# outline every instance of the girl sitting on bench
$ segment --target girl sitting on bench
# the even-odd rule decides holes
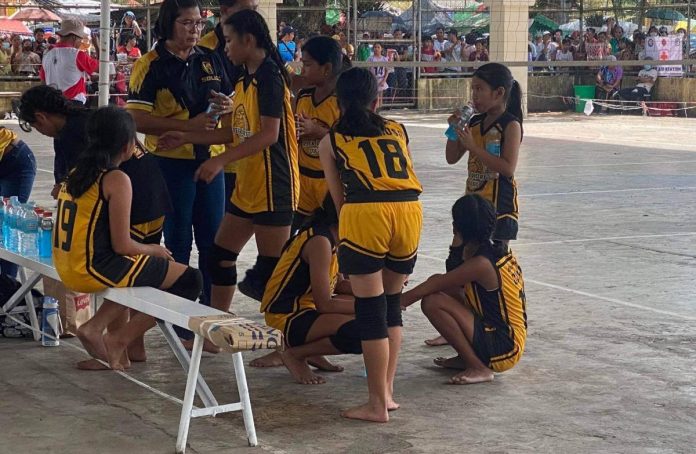
[[[173,262],[169,251],[158,244],[141,244],[131,239],[130,224],[132,189],[130,179],[118,166],[130,158],[135,149],[136,131],[132,118],[126,111],[111,107],[106,107],[94,112],[87,123],[88,148],[79,156],[75,167],[61,186],[58,196],[57,216],[54,230],[53,249],[54,264],[61,279],[67,287],[79,292],[92,293],[111,288],[148,286],[163,289],[175,295],[194,301],[199,296],[202,285],[200,273],[195,269]],[[154,318],[141,313],[132,316],[129,322],[113,333],[103,335],[107,325],[127,311],[126,307],[106,300],[91,320],[80,327],[80,339],[90,355],[108,363],[112,369],[121,370],[129,366],[126,348],[133,340],[155,325]]]

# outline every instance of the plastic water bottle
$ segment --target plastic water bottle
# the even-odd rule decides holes
[[[0,199],[0,247],[4,247],[5,243],[4,242],[4,230],[4,217],[5,205],[6,201],[4,199]]]
[[[54,298],[46,296],[43,299],[42,323],[41,326],[42,336],[41,341],[43,346],[50,347],[59,346],[59,337],[62,331],[61,326],[58,307],[58,301]],[[46,336],[48,335],[53,337]]]
[[[459,109],[459,118],[454,124],[450,123],[448,128],[445,132],[446,137],[451,141],[458,141],[457,129],[464,129],[468,124],[471,118],[475,112],[472,106],[467,105]]]
[[[9,199],[4,199],[2,208],[3,214],[2,237],[2,242],[4,247],[9,250],[10,248],[9,240],[10,236],[10,213],[11,203]]]
[[[38,256],[38,251],[37,247],[38,239],[38,232],[39,226],[38,217],[36,211],[30,207],[28,207],[23,211],[22,222],[21,255],[28,257],[34,257]]]
[[[11,197],[11,204],[12,204],[9,217],[10,217],[9,248],[10,251],[17,253],[19,252],[19,236],[20,222],[21,214],[23,210],[21,205],[16,197]]]
[[[39,232],[38,236],[39,242],[38,248],[39,252],[39,257],[44,258],[50,258],[52,254],[52,236],[53,224],[52,213],[48,211],[43,212],[39,227]]]

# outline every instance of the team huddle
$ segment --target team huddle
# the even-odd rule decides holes
[[[444,274],[437,274],[402,294],[415,265],[422,226],[421,185],[415,171],[406,127],[373,112],[379,91],[374,74],[363,68],[350,68],[337,41],[321,35],[307,40],[302,49],[304,88],[293,96],[290,81],[263,17],[254,10],[253,2],[221,1],[222,24],[198,46],[200,11],[193,0],[164,1],[159,26],[160,43],[135,64],[126,111],[111,106],[84,115],[86,146],[70,164],[71,172],[60,182],[54,237],[54,263],[65,285],[78,291],[95,292],[110,287],[151,286],[228,312],[237,290],[259,302],[267,324],[284,332],[286,349],[251,362],[258,366],[285,365],[297,383],[317,384],[325,381],[311,369],[342,370],[324,357],[331,355],[363,354],[367,373],[369,400],[342,413],[348,418],[386,423],[390,412],[399,408],[393,391],[402,336],[402,311],[416,302],[442,337],[435,343],[452,345],[457,356],[436,359],[436,365],[459,370],[450,380],[454,385],[492,381],[494,373],[511,369],[523,354],[526,336],[525,293],[521,270],[508,244],[517,237],[518,207],[514,173],[523,130],[519,87],[506,67],[492,62],[479,68],[473,76],[473,102],[478,113],[446,144],[446,160],[452,165],[469,153],[466,192],[452,207],[454,237]],[[156,321],[106,301],[92,320],[80,328],[80,338],[90,354],[119,370],[145,358],[142,336]],[[34,95],[28,91],[22,104],[22,116],[33,124],[78,115],[74,107],[44,105],[50,94]],[[259,252],[254,265],[238,281],[237,258],[252,236]],[[200,253],[199,271],[188,266],[193,231]],[[147,134],[143,147],[137,143],[136,131]],[[99,368],[88,360],[82,368]],[[217,347],[206,343],[205,350],[215,352]],[[195,214],[204,206],[206,215]]]

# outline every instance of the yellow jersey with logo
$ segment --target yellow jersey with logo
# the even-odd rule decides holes
[[[481,317],[486,331],[495,330],[510,338],[514,344],[513,350],[496,357],[492,357],[490,367],[497,371],[506,370],[505,361],[516,361],[524,350],[527,330],[526,301],[524,282],[522,271],[514,254],[510,252],[502,256],[495,253],[491,245],[484,245],[476,255],[482,255],[488,259],[494,267],[498,275],[499,286],[496,290],[489,291],[476,282],[468,283],[464,286],[466,297],[474,312]]]
[[[509,216],[517,220],[519,211],[517,185],[514,177],[503,176],[491,170],[474,154],[469,153],[468,164],[468,176],[465,190],[467,194],[478,194],[493,204],[496,209],[499,218]],[[506,111],[487,128],[483,127],[486,114],[476,114],[470,121],[469,126],[476,144],[483,148],[490,154],[500,157],[504,147],[505,139],[504,132],[508,124],[518,120]]]
[[[72,197],[67,191],[67,184],[63,183],[58,196],[53,236],[53,263],[61,279],[69,289],[88,293],[95,292],[108,287],[124,287],[137,285],[141,273],[152,258],[148,256],[120,256],[114,252],[111,241],[109,218],[109,205],[103,194],[102,187],[102,180],[109,171],[104,171],[90,188],[78,198]],[[150,276],[155,283],[150,285],[159,285],[163,276]]]
[[[330,137],[341,181],[344,187],[346,203],[415,201],[423,189],[414,171],[408,147],[408,136],[404,125],[386,119],[384,131],[381,135],[372,137],[348,136],[332,130]]]
[[[226,94],[231,94],[232,88],[218,55],[210,50],[195,46],[188,58],[184,60],[173,54],[165,47],[164,40],[160,40],[153,51],[148,52],[135,62],[130,80],[127,109],[143,111],[153,116],[181,120],[188,120],[208,110],[210,91],[214,90]],[[167,151],[159,150],[157,146],[158,135],[147,134],[144,143],[146,149],[156,155],[170,158],[203,160],[224,152],[224,145],[195,145],[189,144]]]
[[[319,236],[327,238],[332,244],[332,257],[330,266],[327,271],[330,279],[330,290],[332,294],[338,279],[338,262],[336,256],[334,240],[328,228],[311,226],[303,229],[291,239],[284,249],[273,273],[267,284],[264,294],[260,311],[265,313],[265,321],[269,326],[279,329],[284,330],[287,320],[293,315],[301,311],[309,309],[316,309],[312,294],[310,270],[309,265],[302,257],[303,250],[308,241]]]
[[[339,119],[340,115],[340,111],[335,93],[331,94],[322,100],[315,101],[315,93],[316,89],[313,87],[300,90],[296,104],[296,114],[310,118],[324,128],[331,129]],[[299,161],[300,173],[305,176],[312,178],[323,178],[324,176],[318,152],[318,148],[321,138],[318,139],[301,137],[298,142],[299,148]]]
[[[261,116],[277,118],[281,121],[277,141],[264,150],[239,160],[236,183],[232,196],[232,203],[243,211],[250,213],[296,211],[299,193],[298,151],[294,119],[291,104],[291,93],[282,76],[279,67],[268,57],[253,74],[249,74],[246,70],[235,86],[235,96],[233,104],[232,121],[233,132],[232,147],[238,146],[250,137],[261,132]]]

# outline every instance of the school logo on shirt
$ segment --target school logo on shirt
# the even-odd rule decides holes
[[[321,139],[302,139],[301,141],[302,149],[306,155],[315,158],[319,157],[318,147]],[[321,120],[317,118],[312,119],[321,126],[327,129],[330,129],[330,126]]]
[[[250,129],[248,118],[245,109],[243,105],[239,105],[234,112],[232,124],[233,132],[235,135],[239,137],[240,141],[239,143],[243,143],[245,140],[253,135],[252,131]]]
[[[213,66],[209,60],[202,60],[201,65],[202,71],[208,75],[201,78],[201,83],[214,82],[220,82],[221,78],[217,75],[215,73]]]

